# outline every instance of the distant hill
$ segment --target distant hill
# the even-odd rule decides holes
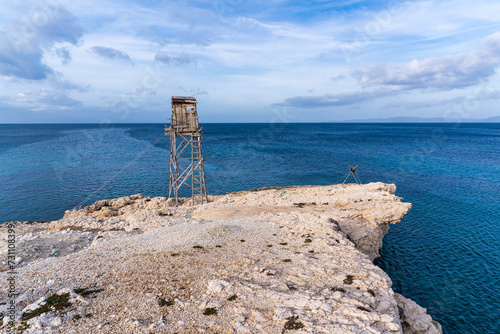
[[[348,120],[344,122],[353,123],[453,123],[459,121],[466,123],[495,123],[500,122],[500,116],[497,116],[484,119],[479,119],[465,118],[461,119],[457,118],[428,118],[412,117],[398,116],[400,117],[384,118],[361,119]]]

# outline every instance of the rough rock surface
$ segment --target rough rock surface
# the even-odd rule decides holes
[[[397,302],[400,313],[400,318],[402,322],[404,334],[437,334],[442,333],[441,325],[437,322],[432,320],[431,316],[426,313],[426,309],[421,307],[413,301],[399,294],[395,294],[395,298]]]
[[[31,333],[441,333],[440,328],[421,307],[392,291],[390,278],[370,261],[376,256],[389,224],[398,222],[411,206],[394,195],[396,186],[377,183],[363,185],[343,185],[276,188],[228,194],[211,198],[212,202],[201,206],[190,206],[188,202],[178,207],[164,198],[149,198],[138,195],[112,200],[99,201],[83,210],[68,212],[62,220],[43,224],[16,224],[17,236],[26,240],[18,245],[20,253],[43,236],[45,248],[53,241],[60,251],[58,256],[48,256],[46,251],[38,252],[17,268],[18,310],[17,332]],[[0,294],[0,303],[8,300],[4,288]],[[4,325],[1,332],[15,331],[10,326]],[[3,271],[0,279],[5,282],[7,273]],[[5,244],[5,229],[1,228],[2,238]],[[6,305],[0,305],[0,312],[5,312]],[[66,246],[74,242],[78,247]]]

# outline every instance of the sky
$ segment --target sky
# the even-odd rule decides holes
[[[170,97],[175,95],[196,97],[201,122],[332,122],[354,119],[381,118],[402,116],[474,119],[499,116],[500,91],[500,2],[496,0],[334,1],[239,0],[145,1],[88,0],[84,1],[54,0],[0,1],[0,123],[162,123],[170,116]]]

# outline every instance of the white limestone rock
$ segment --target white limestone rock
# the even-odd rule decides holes
[[[395,195],[395,186],[378,183],[365,185],[344,185],[271,188],[210,197],[210,202],[201,206],[192,206],[190,202],[175,206],[171,200],[134,195],[112,200],[103,200],[81,210],[68,212],[63,219],[45,224],[19,224],[18,229],[23,249],[31,250],[35,243],[41,251],[19,254],[27,265],[19,269],[18,290],[26,292],[20,305],[26,310],[37,309],[53,293],[69,293],[72,306],[60,315],[49,313],[31,320],[30,332],[55,331],[63,333],[95,332],[222,333],[282,333],[285,326],[297,326],[295,333],[401,333],[409,328],[416,334],[439,328],[425,312],[394,294],[389,277],[370,261],[376,256],[389,225],[398,222],[411,206]],[[74,289],[98,285],[105,290],[85,298],[74,293]],[[49,258],[48,251],[58,248],[59,256]],[[0,291],[0,303],[7,300],[5,291]],[[216,315],[202,313],[211,308],[217,311]],[[0,280],[6,280],[6,272],[0,272]],[[398,301],[403,312],[400,320]]]
[[[31,319],[27,321],[29,328],[24,333],[43,333],[47,330],[53,329],[62,325],[62,321],[61,317],[51,312],[47,313],[44,313],[37,317]]]
[[[401,319],[403,326],[403,334],[442,334],[443,332],[440,324],[432,320],[432,317],[426,313],[426,309],[421,307],[413,301],[399,294],[394,294],[394,296],[400,309],[402,314]]]

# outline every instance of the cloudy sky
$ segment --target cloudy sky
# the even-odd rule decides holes
[[[58,0],[0,1],[0,123],[145,122],[165,122],[170,112],[170,96],[175,95],[195,96],[199,102],[198,110],[204,122],[287,122],[316,121],[323,122],[399,116],[485,118],[499,115],[500,85],[500,1],[494,0],[360,1],[212,0],[172,1],[150,0],[92,0],[80,1]]]

